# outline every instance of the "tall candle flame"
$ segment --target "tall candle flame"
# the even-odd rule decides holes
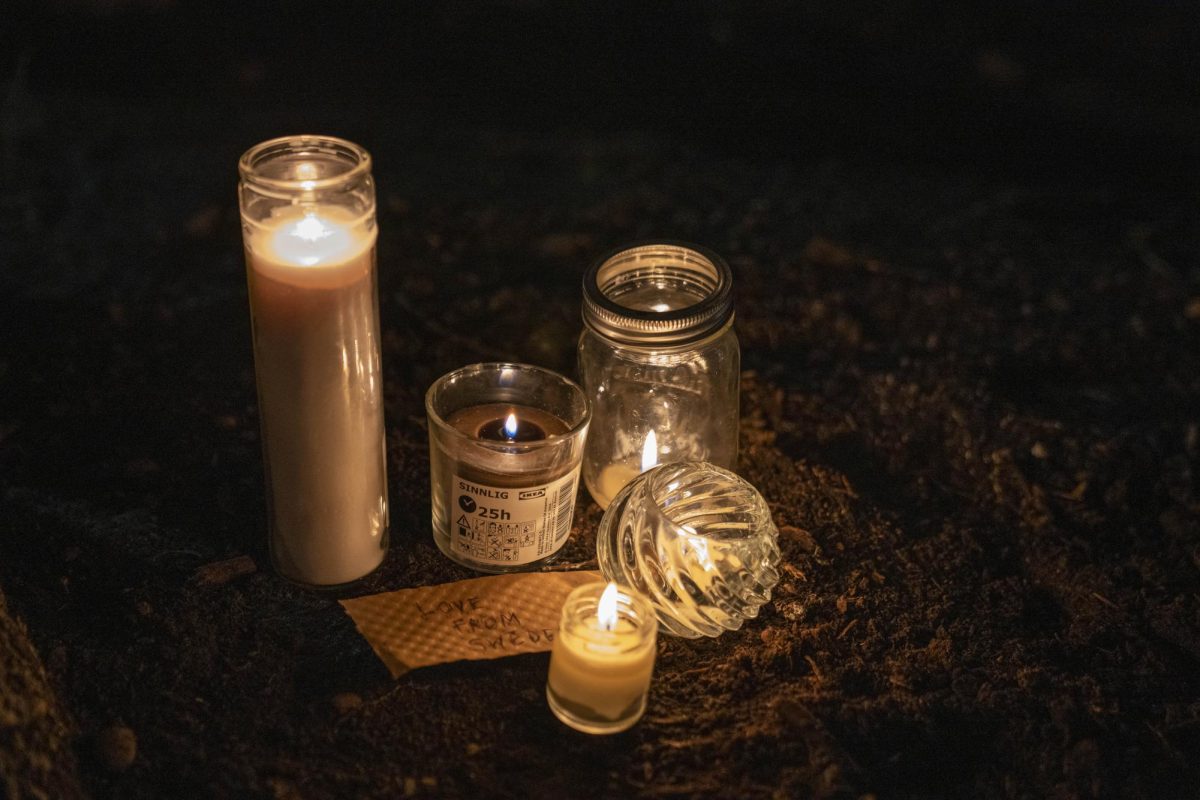
[[[507,418],[504,425],[504,431],[508,438],[512,439],[516,438],[518,431],[518,422],[515,413],[510,413]]]
[[[319,217],[313,214],[306,214],[303,219],[296,223],[292,230],[292,235],[309,242],[314,242],[331,236],[332,232]]]
[[[339,261],[347,257],[361,242],[348,227],[313,212],[306,212],[300,218],[279,227],[272,236],[272,248],[274,256],[285,263],[312,266]]]
[[[601,597],[597,609],[597,619],[602,630],[611,631],[615,629],[618,621],[618,609],[617,605],[618,595],[618,585],[614,582],[609,582]]]
[[[644,472],[656,466],[658,462],[658,450],[655,430],[650,430],[647,435],[642,449],[641,462],[641,471]]]

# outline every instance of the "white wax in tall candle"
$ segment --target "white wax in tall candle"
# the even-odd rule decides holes
[[[286,577],[312,584],[333,585],[356,579],[372,571],[382,560],[387,517],[383,412],[373,262],[376,233],[356,228],[349,212],[335,207],[285,208],[252,233],[247,242],[248,284],[253,315],[256,371],[273,531],[271,545],[276,565]]]

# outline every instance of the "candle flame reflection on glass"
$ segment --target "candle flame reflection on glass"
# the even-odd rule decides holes
[[[601,630],[608,631],[615,630],[618,620],[618,585],[614,582],[609,582],[598,603],[597,610],[597,617]]]
[[[705,572],[711,572],[716,569],[708,550],[708,539],[698,535],[694,527],[685,524],[680,527],[680,534],[687,541],[683,551],[687,555],[689,545],[697,563]],[[671,485],[676,487],[677,483]]]
[[[654,430],[650,430],[647,435],[642,449],[641,460],[641,472],[644,472],[656,466],[658,462],[658,451],[656,434]]]
[[[295,178],[301,182],[301,188],[305,191],[312,191],[316,185],[316,180],[319,176],[319,169],[313,162],[301,162],[296,167],[294,172]]]

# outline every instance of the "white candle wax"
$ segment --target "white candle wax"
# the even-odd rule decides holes
[[[605,466],[602,470],[597,480],[597,485],[592,493],[595,501],[602,509],[606,509],[620,490],[640,474],[638,469],[630,465],[622,463],[616,463]]]
[[[658,461],[657,437],[654,430],[650,430],[644,440],[640,458],[640,469],[629,463],[618,462],[606,465],[601,471],[597,480],[597,486],[591,487],[593,498],[602,509],[606,509],[621,489],[639,475],[657,465]]]
[[[357,224],[348,211],[333,206],[291,207],[280,209],[246,236],[248,282],[253,316],[256,372],[272,524],[271,549],[279,571],[287,577],[309,584],[333,585],[357,579],[373,570],[382,561],[387,520],[384,432],[374,272],[375,229]]]

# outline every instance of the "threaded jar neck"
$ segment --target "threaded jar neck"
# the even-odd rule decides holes
[[[713,252],[698,246],[675,242],[655,242],[620,249],[602,258],[585,274],[583,282],[583,319],[586,326],[603,337],[632,346],[676,346],[703,339],[726,325],[733,316],[732,275],[726,262]]]

